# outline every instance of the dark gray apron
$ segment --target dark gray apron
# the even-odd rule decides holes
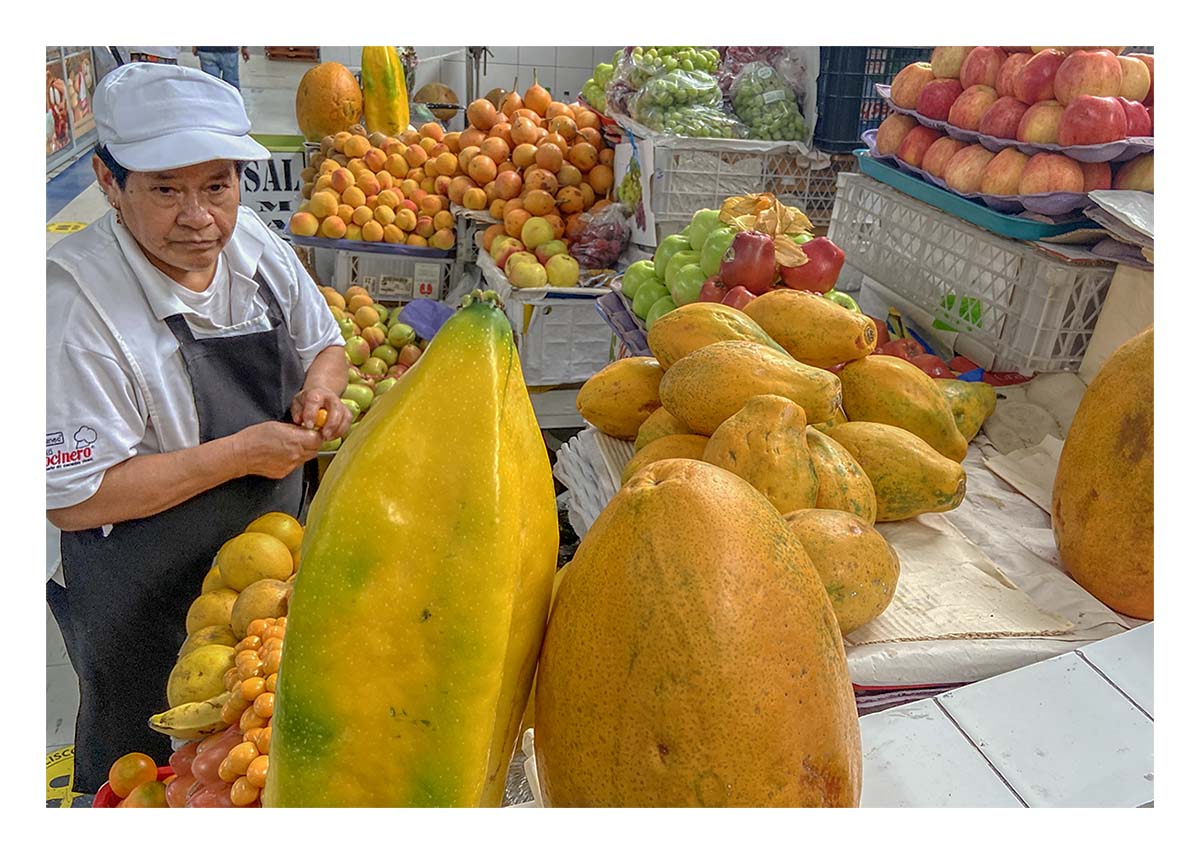
[[[99,529],[62,533],[61,549],[66,588],[49,581],[48,597],[80,684],[80,703],[75,732],[74,791],[93,794],[105,781],[112,762],[130,751],[144,752],[164,766],[171,753],[169,739],[148,729],[147,718],[167,707],[166,682],[186,635],[185,617],[220,546],[265,512],[282,511],[302,518],[316,466],[308,466],[278,480],[253,475],[230,481],[153,516],[115,524],[106,538]],[[278,420],[291,423],[290,403],[304,382],[303,366],[271,288],[258,276],[259,293],[266,301],[271,330],[229,337],[196,339],[181,314],[164,320],[178,341],[191,382],[202,443],[228,436],[256,423]]]

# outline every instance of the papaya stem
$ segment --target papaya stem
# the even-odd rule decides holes
[[[459,308],[464,309],[478,302],[484,302],[492,305],[503,311],[504,305],[496,290],[486,290],[477,289],[465,296],[462,301]]]

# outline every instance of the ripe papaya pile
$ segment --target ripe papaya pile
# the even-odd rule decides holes
[[[841,637],[879,617],[891,603],[901,570],[897,554],[873,525],[955,508],[965,495],[965,447],[995,405],[995,395],[968,383],[940,384],[902,359],[874,354],[875,322],[816,294],[778,290],[756,298],[745,312],[713,301],[688,303],[664,314],[648,329],[652,355],[612,362],[583,385],[576,400],[580,415],[602,432],[634,443],[635,454],[622,473],[622,487],[585,535],[551,609],[534,695],[537,764],[544,797],[553,806],[763,806],[858,805],[862,754]]]
[[[962,463],[968,445],[996,404],[995,392],[986,384],[934,379],[902,359],[873,353],[874,325],[870,318],[814,294],[779,289],[758,298],[743,311],[720,303],[694,302],[664,314],[649,330],[648,341],[653,356],[618,360],[597,373],[581,389],[576,402],[582,417],[603,433],[634,442],[635,455],[623,472],[623,484],[653,462],[669,458],[702,460],[736,474],[760,491],[784,517],[824,510],[848,515],[869,530],[878,521],[896,521],[956,508],[965,494],[966,478]],[[891,600],[898,568],[889,549],[878,548],[853,587],[829,565],[827,587],[841,589],[858,612],[839,621],[848,632],[881,614]],[[848,540],[863,536],[843,518],[833,522],[823,519],[796,526],[802,539],[819,528],[821,537]],[[885,592],[863,613],[868,590]],[[825,555],[836,551],[813,545]]]

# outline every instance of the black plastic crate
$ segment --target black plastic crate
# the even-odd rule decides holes
[[[820,70],[818,78],[818,118],[814,139],[814,148],[831,152],[847,152],[863,146],[861,134],[867,130],[878,127],[888,113],[889,107],[875,92],[875,83],[889,84],[897,72],[910,63],[929,60],[932,47],[820,47]]]

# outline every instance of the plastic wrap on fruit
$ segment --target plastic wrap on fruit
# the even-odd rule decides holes
[[[569,253],[579,262],[581,269],[600,269],[613,267],[629,243],[631,231],[628,219],[632,212],[623,205],[615,203],[604,206],[598,211],[583,215],[585,226],[578,239],[570,246]]]
[[[656,106],[644,108],[639,115],[632,115],[634,119],[653,131],[671,135],[699,138],[745,139],[748,135],[747,127],[731,113],[719,107],[701,106],[690,106],[661,108]]]
[[[751,62],[743,67],[733,81],[729,91],[734,110],[740,120],[747,125],[751,138],[777,141],[805,139],[807,132],[806,126],[797,103],[796,92],[768,62]]]

